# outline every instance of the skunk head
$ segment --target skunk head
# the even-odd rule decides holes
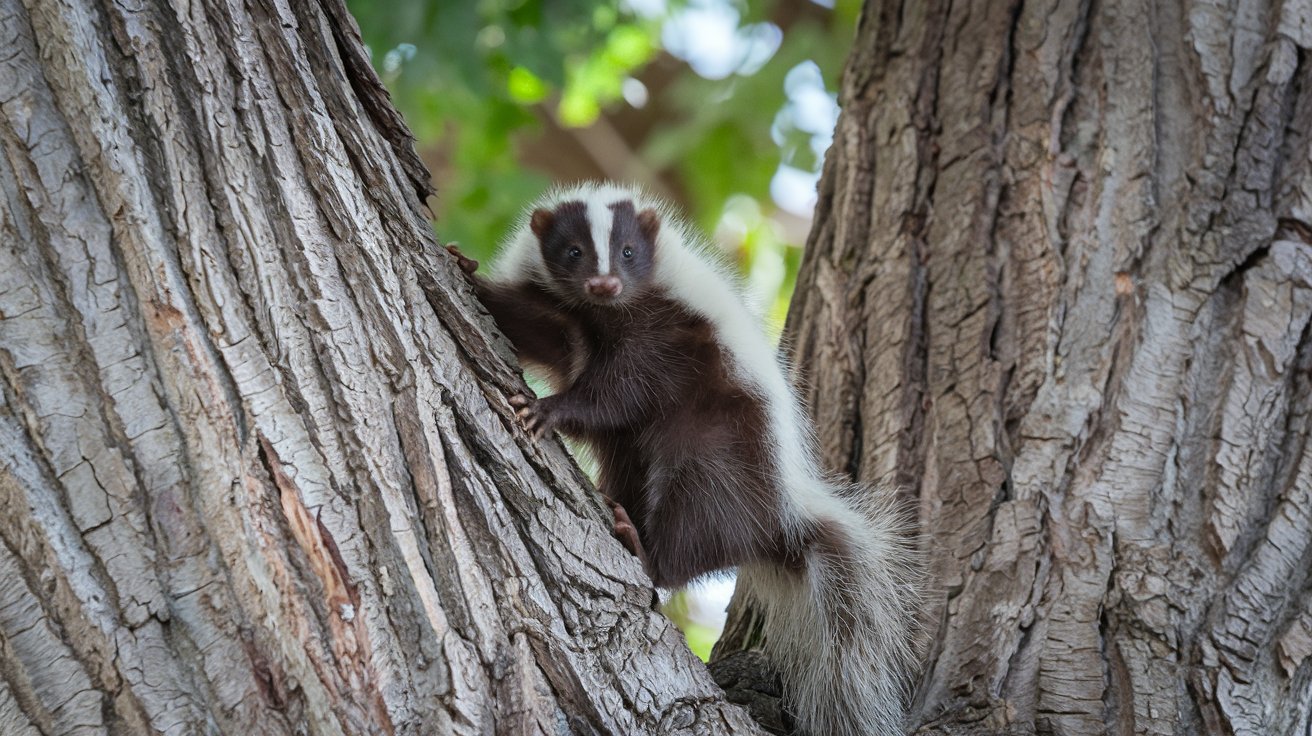
[[[654,209],[637,210],[632,198],[609,192],[597,192],[584,198],[566,200],[533,211],[529,224],[540,248],[543,267],[553,289],[580,301],[602,306],[621,305],[648,285],[654,271],[657,236],[660,229],[660,216]]]

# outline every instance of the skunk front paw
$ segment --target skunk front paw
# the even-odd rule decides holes
[[[515,394],[509,398],[510,405],[516,409],[516,413],[525,428],[537,439],[541,439],[555,429],[558,423],[558,416],[554,410],[555,404],[550,397],[539,399],[523,394]]]
[[[464,255],[460,250],[457,244],[452,243],[445,246],[447,251],[457,259],[458,265],[466,276],[472,276],[478,268],[479,262]]]

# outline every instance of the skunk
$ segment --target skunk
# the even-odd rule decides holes
[[[782,676],[786,706],[804,732],[816,736],[892,735],[904,733],[905,709],[919,657],[923,561],[911,524],[889,489],[859,488],[830,479],[820,471],[808,426],[780,359],[736,280],[671,208],[633,188],[604,183],[558,188],[533,205],[497,256],[490,279],[474,275],[477,263],[449,247],[521,361],[544,369],[556,392],[545,398],[509,397],[526,427],[540,438],[555,429],[588,444],[600,468],[598,486],[614,510],[616,535],[640,560],[656,585],[672,589],[711,572],[737,567],[739,586],[764,614],[764,650]]]

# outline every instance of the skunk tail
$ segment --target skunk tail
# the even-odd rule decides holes
[[[811,499],[799,524],[807,540],[802,564],[792,569],[758,563],[741,568],[739,575],[747,596],[764,614],[764,651],[782,676],[786,706],[808,736],[900,736],[905,733],[906,709],[923,646],[923,557],[911,523],[886,489],[846,489],[830,486],[805,495]]]

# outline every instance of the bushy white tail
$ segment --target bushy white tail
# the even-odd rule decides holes
[[[910,687],[918,668],[923,636],[922,601],[923,555],[905,515],[896,508],[889,491],[827,488],[818,496],[833,500],[807,510],[810,523],[822,526],[829,538],[810,545],[802,570],[788,570],[766,565],[744,566],[739,573],[740,586],[764,613],[764,650],[782,675],[786,702],[802,731],[811,736],[899,736],[905,733],[905,716]]]

